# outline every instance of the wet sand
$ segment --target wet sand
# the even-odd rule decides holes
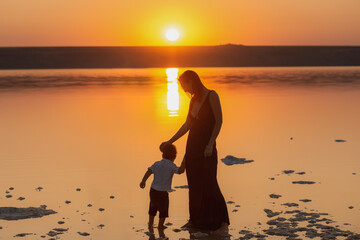
[[[49,187],[41,187],[41,192],[36,188],[26,190],[31,196],[22,201],[12,198],[0,198],[2,204],[13,205],[28,205],[25,201],[33,202],[32,198],[37,199],[41,195],[41,202],[45,203],[55,199],[50,196],[57,192],[57,204],[51,204],[56,211],[50,209],[44,204],[38,207],[17,208],[13,207],[0,207],[1,236],[31,239],[46,238],[66,239],[77,236],[88,237],[92,239],[103,236],[101,232],[108,231],[113,232],[114,222],[109,222],[115,216],[127,221],[132,233],[130,238],[146,237],[153,239],[168,237],[172,239],[212,239],[216,240],[235,239],[339,239],[360,239],[360,234],[356,230],[358,226],[354,224],[355,230],[350,230],[351,222],[339,222],[331,213],[322,211],[311,204],[312,199],[298,199],[293,202],[287,202],[282,199],[295,199],[286,191],[282,190],[282,195],[273,193],[268,195],[267,199],[259,209],[265,205],[270,208],[262,208],[263,213],[255,215],[256,226],[238,227],[236,221],[237,217],[244,218],[241,214],[247,204],[242,205],[242,199],[231,198],[227,203],[232,222],[228,231],[221,235],[197,229],[187,229],[180,226],[186,221],[185,217],[180,218],[173,216],[167,219],[166,224],[167,228],[163,230],[156,229],[156,223],[153,230],[146,227],[147,213],[127,215],[119,215],[118,206],[124,204],[123,195],[116,191],[100,196],[102,204],[98,202],[94,205],[89,203],[89,188],[83,185],[80,192],[79,188],[66,189],[63,193]],[[171,206],[183,205],[173,196],[189,191],[186,185],[174,186],[180,193],[171,193]],[[360,206],[343,206],[344,211],[347,208],[353,211],[356,215],[360,214]],[[15,195],[23,194],[18,188],[10,187],[6,191]],[[294,173],[286,170],[273,174],[278,176]],[[285,177],[279,181],[291,183],[293,178]],[[24,224],[29,225],[28,231],[19,231],[26,228]],[[65,194],[70,200],[63,201]],[[291,176],[296,179],[296,173]],[[35,218],[41,218],[35,222]]]

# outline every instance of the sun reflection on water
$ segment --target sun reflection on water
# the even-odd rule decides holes
[[[179,116],[179,89],[177,81],[178,73],[179,69],[177,68],[168,68],[167,70],[166,68],[167,80],[167,106],[169,113],[169,117]]]

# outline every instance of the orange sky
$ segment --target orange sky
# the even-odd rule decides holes
[[[215,45],[228,43],[250,45],[360,45],[360,0],[228,0],[224,1],[202,0],[125,0],[0,0],[0,46],[118,46],[191,45]],[[180,39],[174,43],[167,41],[164,36],[164,31],[169,27],[177,27],[181,33]]]

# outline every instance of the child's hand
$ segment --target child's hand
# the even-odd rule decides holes
[[[145,182],[142,181],[140,184],[141,189],[142,188],[145,188],[145,184],[146,186]]]

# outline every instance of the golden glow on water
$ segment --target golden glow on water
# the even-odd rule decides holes
[[[177,68],[168,68],[167,70],[166,68],[167,82],[167,106],[169,113],[169,117],[179,116],[178,112],[179,110],[179,87],[177,82],[177,78],[179,69]]]

